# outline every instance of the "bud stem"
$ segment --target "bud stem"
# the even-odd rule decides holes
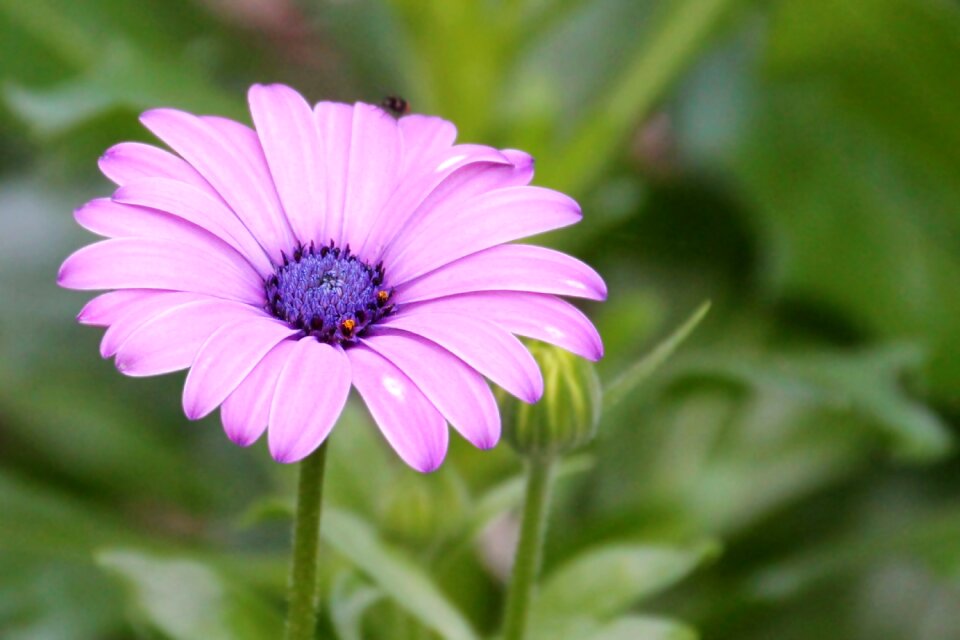
[[[312,640],[315,636],[317,613],[317,558],[327,443],[325,442],[299,464],[300,470],[297,503],[293,535],[293,555],[288,596],[288,609],[285,640]]]
[[[523,640],[527,632],[530,603],[539,571],[545,534],[549,499],[553,481],[554,456],[531,456],[528,460],[528,472],[524,507],[519,540],[515,556],[511,581],[507,596],[504,626],[503,640]]]

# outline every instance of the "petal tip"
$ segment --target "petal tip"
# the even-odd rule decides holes
[[[149,130],[154,131],[153,126],[160,124],[160,120],[166,120],[183,116],[188,114],[179,110],[167,107],[159,107],[146,110],[140,114],[139,121]]]
[[[603,298],[606,299],[608,292],[608,288],[606,283],[602,276],[597,272],[597,286],[599,290],[602,294]]]
[[[226,431],[227,438],[236,445],[245,448],[249,447],[258,439],[246,433],[235,433],[230,431]]]
[[[589,289],[593,299],[601,302],[606,300],[608,296],[608,290],[604,281],[598,276],[595,282],[591,283]]]
[[[142,124],[147,125],[150,121],[155,120],[159,117],[163,117],[168,110],[164,108],[152,108],[140,113],[139,120]]]
[[[597,362],[601,360],[604,356],[604,346],[602,342],[598,339],[596,343],[592,344],[589,352],[583,355],[588,359],[593,362]]]
[[[248,102],[252,103],[261,99],[267,99],[272,92],[273,94],[277,88],[284,86],[276,84],[254,83],[256,84],[251,85],[247,92],[247,96]]]
[[[308,454],[289,449],[275,449],[271,448],[271,455],[275,461],[284,464],[292,464],[300,461],[305,458]]]
[[[103,174],[107,174],[106,164],[107,165],[116,158],[117,152],[114,147],[110,147],[102,153],[97,162],[98,166]]]
[[[500,438],[499,432],[498,434],[493,435],[488,439],[481,440],[474,443],[475,447],[480,450],[490,450],[494,448],[498,445]]]
[[[286,84],[278,82],[271,82],[269,83],[256,83],[252,84],[248,91],[248,95],[255,93],[284,92],[300,95],[298,91]]]
[[[128,199],[129,195],[129,188],[126,186],[119,186],[112,194],[109,199],[114,202],[120,203],[124,203]]]
[[[210,412],[205,412],[201,406],[197,402],[195,398],[184,396],[183,401],[183,407],[184,413],[188,420],[195,421],[200,419]],[[122,364],[118,359],[117,365],[119,369]]]
[[[538,402],[542,397],[544,393],[545,385],[542,373],[538,365],[536,371],[536,376],[530,381],[532,386],[527,390],[528,402],[531,404]]]
[[[421,473],[426,474],[434,473],[442,466],[445,456],[441,456],[434,458],[430,458],[426,460],[411,464],[412,468]]]
[[[71,283],[71,271],[69,263],[70,259],[68,258],[59,268],[57,273],[56,280],[57,285],[64,288],[72,288]]]
[[[513,166],[516,169],[523,171],[532,170],[535,166],[535,158],[530,154],[521,150],[511,149],[502,149],[500,151]]]

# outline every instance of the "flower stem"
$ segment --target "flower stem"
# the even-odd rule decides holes
[[[522,640],[526,635],[530,603],[540,566],[546,526],[546,520],[553,477],[553,458],[546,456],[532,456],[529,460],[525,500],[520,533],[506,605],[503,640]]]
[[[317,615],[317,557],[327,444],[325,441],[320,447],[300,463],[300,470],[297,503],[293,534],[293,555],[288,597],[288,610],[285,640],[314,640]]]

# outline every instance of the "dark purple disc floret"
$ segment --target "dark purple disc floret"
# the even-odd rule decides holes
[[[372,267],[351,254],[349,247],[342,249],[331,244],[318,249],[311,245],[298,247],[265,283],[267,312],[323,342],[334,344],[354,342],[369,325],[388,314],[392,309],[390,289],[383,285],[384,275],[382,264]]]

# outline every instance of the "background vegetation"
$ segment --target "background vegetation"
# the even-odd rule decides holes
[[[96,356],[99,332],[71,320],[87,296],[55,288],[55,271],[65,255],[88,240],[69,215],[84,199],[110,191],[94,161],[107,146],[124,139],[148,139],[134,117],[143,108],[167,105],[247,119],[243,92],[254,81],[289,81],[311,98],[376,101],[392,92],[459,124],[462,139],[530,150],[538,159],[537,183],[571,192],[584,204],[584,223],[547,240],[597,265],[610,284],[610,302],[589,307],[608,345],[600,375],[609,382],[709,298],[713,311],[665,368],[605,416],[597,442],[566,462],[556,498],[536,629],[540,639],[688,638],[694,626],[704,638],[723,640],[941,640],[960,637],[960,473],[953,447],[960,414],[960,5],[951,0],[480,0],[425,3],[418,0],[152,0],[0,0],[0,636],[9,640],[83,638],[274,638],[280,625],[294,469],[271,462],[263,446],[240,450],[223,438],[216,417],[190,425],[179,410],[181,376],[128,380]],[[325,529],[323,637],[411,640],[487,637],[496,630],[515,521],[520,463],[505,446],[483,454],[458,441],[441,472],[421,478],[390,455],[358,403],[334,432]]]

